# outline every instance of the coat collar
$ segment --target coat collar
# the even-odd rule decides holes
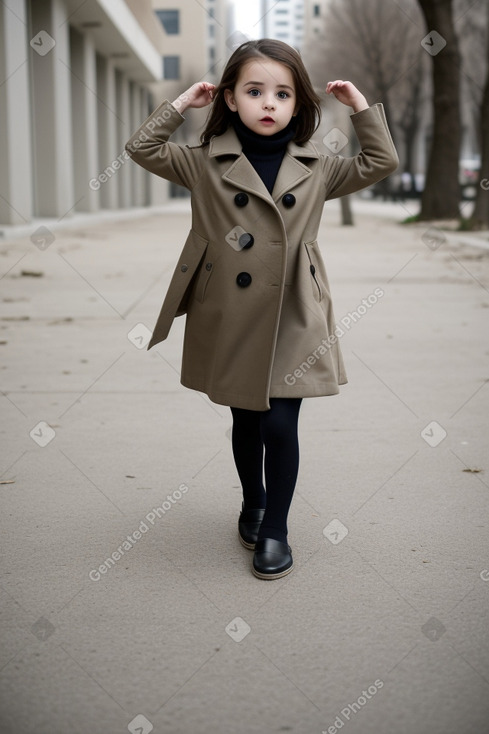
[[[209,157],[215,157],[223,155],[240,155],[242,152],[242,146],[232,126],[231,126],[221,135],[212,137],[209,146]],[[308,141],[302,147],[292,141],[287,144],[287,153],[297,158],[319,158],[319,155],[313,143]]]
[[[238,157],[222,175],[222,179],[243,190],[257,194],[260,198],[270,201],[278,201],[284,193],[289,191],[311,175],[312,171],[300,158],[318,159],[320,155],[312,142],[308,141],[304,146],[300,146],[293,142],[289,141],[271,196],[257,172],[242,151],[242,146],[233,128],[229,127],[222,135],[213,137],[209,144],[209,157],[227,156],[232,155]]]

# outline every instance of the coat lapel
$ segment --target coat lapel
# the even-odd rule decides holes
[[[272,198],[257,172],[242,151],[242,146],[233,128],[229,127],[222,135],[213,137],[209,145],[209,157],[236,155],[236,160],[222,173],[222,179],[241,190],[253,193],[268,202],[277,201],[285,193],[289,191],[310,176],[312,171],[301,159],[319,158],[319,154],[312,143],[308,142],[303,146],[299,146],[292,142],[289,143],[276,179]]]
[[[269,202],[273,201],[271,196],[261,178],[245,155],[241,153],[237,159],[232,164],[222,175],[223,180],[234,185],[239,189],[245,191],[250,192]]]
[[[209,158],[232,155],[237,157],[222,173],[222,179],[241,190],[252,193],[271,203],[273,201],[266,187],[254,168],[247,158],[242,152],[242,146],[233,128],[230,126],[223,134],[212,138],[209,144]]]
[[[293,142],[289,143],[283,160],[276,179],[272,194],[275,201],[279,199],[286,193],[310,176],[312,172],[304,161],[308,159],[315,159],[319,158],[319,154],[312,142],[308,141],[305,145],[300,146]]]
[[[294,157],[287,151],[284,156],[274,186],[272,194],[275,201],[279,199],[286,193],[310,176],[312,172],[311,169],[300,160]]]

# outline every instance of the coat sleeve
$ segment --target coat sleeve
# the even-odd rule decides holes
[[[203,165],[202,151],[201,147],[193,148],[168,142],[169,136],[182,124],[185,119],[169,101],[165,100],[152,113],[129,139],[125,146],[127,152],[134,161],[152,173],[189,189],[193,188],[200,177]]]
[[[357,191],[381,180],[397,169],[399,161],[386,120],[383,105],[379,103],[350,116],[362,150],[357,156],[345,158],[339,156],[331,157],[326,156],[324,162],[324,171],[326,190],[326,200],[343,196]]]

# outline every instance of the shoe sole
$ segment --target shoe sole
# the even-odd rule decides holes
[[[246,549],[250,550],[254,550],[255,548],[255,543],[250,543],[244,540],[240,534],[238,532],[238,536],[241,543]]]
[[[294,565],[292,564],[289,568],[284,571],[279,572],[274,574],[265,574],[258,571],[252,565],[252,573],[258,578],[268,580],[272,580],[281,578],[285,576],[290,573],[293,569]]]

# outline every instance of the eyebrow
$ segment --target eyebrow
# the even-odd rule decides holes
[[[264,86],[264,82],[254,81],[245,82],[243,86],[251,85],[258,86]],[[292,90],[290,91],[294,91],[294,90],[291,86],[284,84],[277,84],[276,87],[279,88],[286,88]]]

